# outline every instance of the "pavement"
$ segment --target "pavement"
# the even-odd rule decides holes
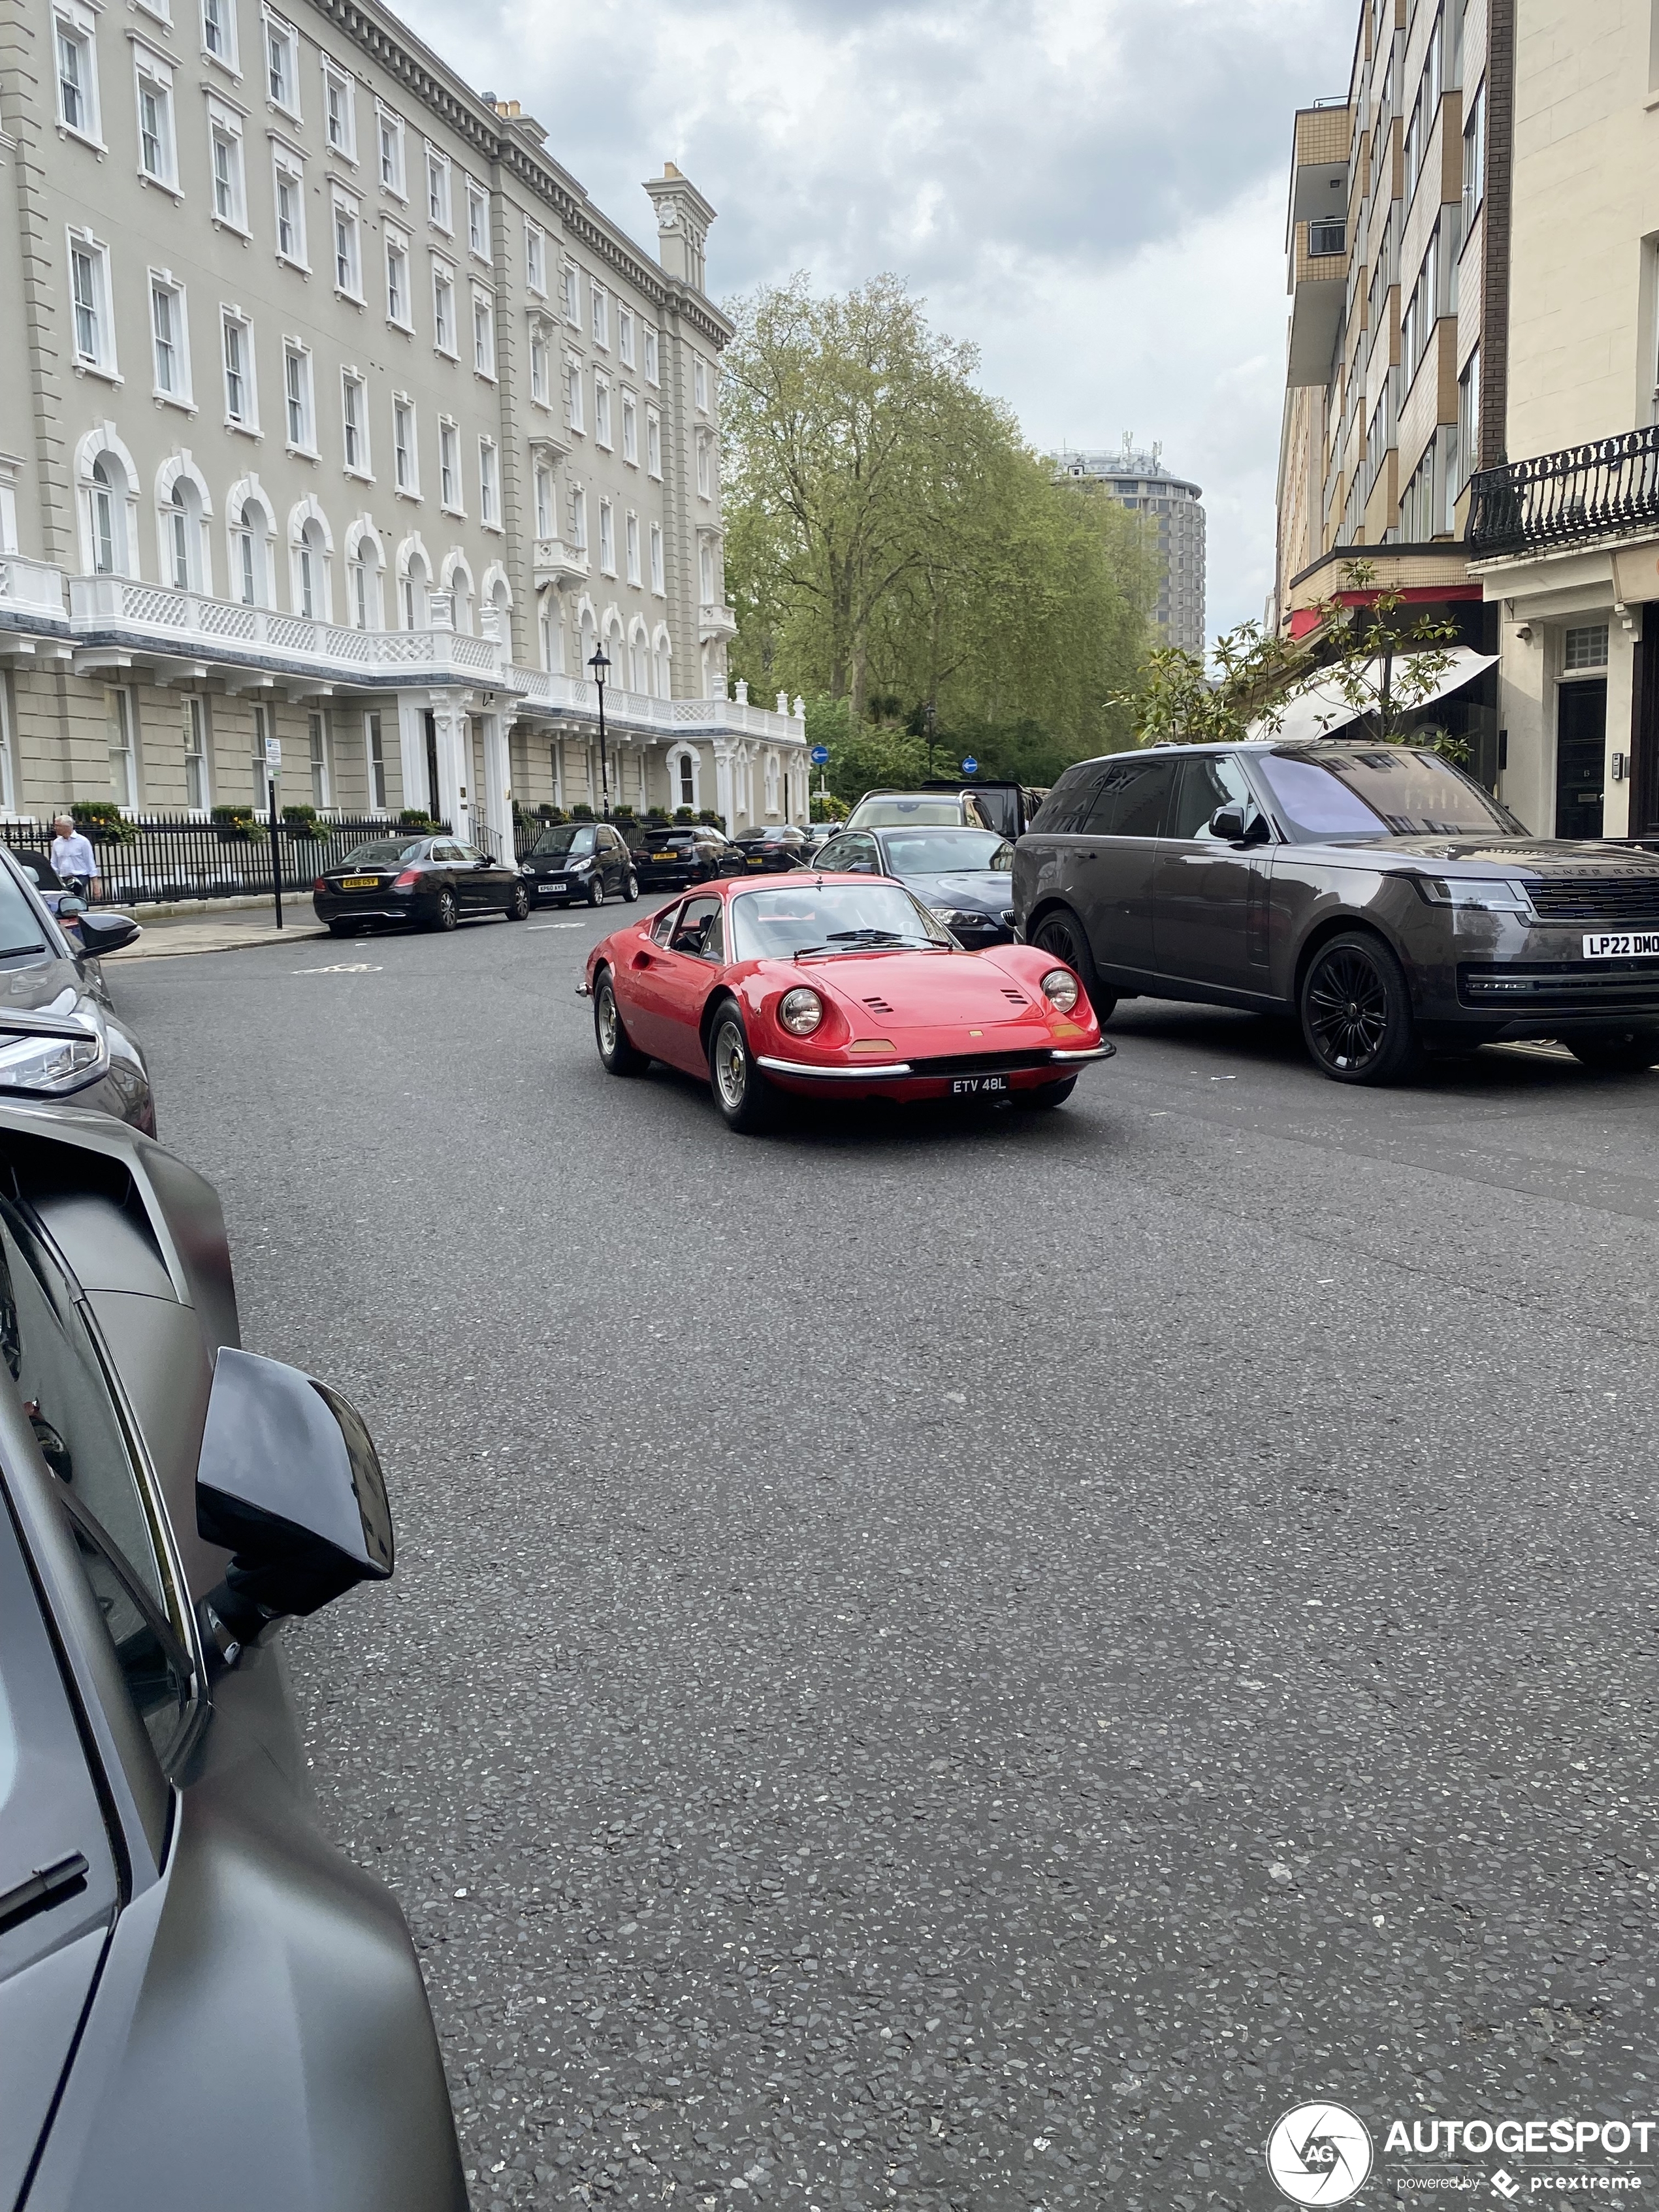
[[[283,927],[277,929],[270,904],[252,914],[216,915],[206,919],[164,917],[146,921],[138,914],[143,934],[132,945],[101,956],[106,960],[131,962],[202,953],[222,952],[268,944],[276,946],[329,933],[317,924],[308,898],[291,906],[285,904]]]
[[[1597,1079],[1549,1049],[1487,1051],[1400,1091],[1349,1092],[1319,1079],[1285,1030],[1243,1015],[1134,1001],[1111,1024],[1120,1050],[1055,1114],[872,1117],[842,1105],[758,1140],[732,1136],[689,1079],[606,1078],[574,984],[616,909],[430,936],[275,945],[122,970],[116,993],[151,1054],[163,1138],[217,1181],[233,1233],[246,1344],[327,1376],[362,1404],[382,1446],[398,1522],[398,1572],[290,1632],[325,1825],[402,1899],[428,1974],[476,2207],[1101,2208],[1267,2207],[1262,2143],[1286,2107],[1318,2095],[1352,2105],[1382,2144],[1389,2119],[1652,2112],[1656,1330],[1659,1076]],[[1406,2171],[1485,2183],[1478,2159]]]

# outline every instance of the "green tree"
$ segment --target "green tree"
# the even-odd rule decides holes
[[[781,687],[846,704],[854,725],[864,721],[872,698],[896,698],[915,728],[934,731],[937,763],[947,766],[957,729],[1039,725],[1066,760],[1129,726],[1109,697],[1132,684],[1145,647],[1155,570],[1134,517],[1065,483],[1024,445],[1008,410],[975,387],[975,353],[931,331],[902,283],[884,276],[842,298],[818,298],[802,276],[733,305],[738,335],[725,360],[726,580],[739,624],[732,665],[763,693]]]
[[[1330,714],[1333,727],[1361,721],[1367,735],[1396,743],[1412,734],[1411,718],[1433,695],[1451,665],[1455,623],[1430,616],[1401,620],[1402,594],[1396,589],[1375,591],[1376,565],[1362,560],[1344,563],[1338,592],[1316,605],[1317,622],[1300,641],[1268,633],[1257,623],[1249,622],[1215,640],[1213,676],[1199,659],[1178,648],[1161,648],[1149,654],[1138,689],[1117,695],[1113,704],[1133,720],[1138,743],[1237,741],[1254,731],[1270,733],[1280,727],[1289,701],[1314,682],[1337,696]],[[1434,747],[1461,763],[1468,750],[1462,739],[1442,734]],[[1357,604],[1342,599],[1343,591],[1369,595]]]

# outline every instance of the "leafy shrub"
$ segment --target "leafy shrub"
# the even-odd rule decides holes
[[[112,799],[74,800],[69,810],[76,827],[92,840],[108,844],[131,842],[137,833]]]
[[[398,827],[402,831],[416,835],[433,835],[438,832],[441,824],[428,813],[418,809],[406,809],[400,813],[398,819]]]
[[[322,838],[327,833],[316,809],[308,804],[284,805],[281,812],[284,829],[290,837],[315,840]]]
[[[251,805],[216,805],[210,811],[210,819],[222,842],[251,842],[264,834],[255,809]]]
[[[726,826],[724,816],[711,809],[702,809],[696,817],[700,823],[715,828],[724,833]]]
[[[584,804],[577,804],[571,811],[571,817],[574,821],[583,822],[592,822],[596,818],[593,811],[590,805]]]

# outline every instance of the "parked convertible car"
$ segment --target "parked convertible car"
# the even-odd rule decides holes
[[[313,908],[333,936],[344,936],[378,923],[412,924],[440,931],[453,931],[461,921],[487,914],[521,921],[532,906],[530,880],[521,867],[500,862],[448,836],[380,839],[365,843],[314,881]]]
[[[5,2044],[0,2204],[51,2212],[198,2212],[227,2203],[307,2212],[464,2212],[466,2193],[434,2027],[410,1935],[392,1895],[325,1840],[315,1822],[303,1750],[275,1636],[280,1623],[392,1573],[392,1528],[374,1443],[349,1403],[296,1370],[241,1351],[224,1224],[212,1188],[160,1147],[107,1117],[0,1103],[0,2012]]]
[[[599,907],[614,892],[629,903],[636,899],[641,884],[633,857],[620,831],[610,823],[572,823],[549,826],[539,834],[525,860],[538,904],[566,907],[580,902]]]
[[[1315,1066],[1341,1083],[1383,1083],[1408,1073],[1425,1048],[1465,1049],[1498,1040],[1557,1038],[1592,1069],[1625,1072],[1659,1064],[1659,856],[1613,843],[1534,839],[1506,807],[1437,756],[1400,744],[1343,739],[1148,749],[1068,768],[1016,849],[1012,900],[1022,935],[1078,970],[1103,1021],[1120,998],[1143,994],[1297,1015]]]
[[[815,858],[823,869],[890,876],[903,882],[963,945],[973,949],[1013,941],[1012,873],[1014,846],[997,832],[950,827],[842,831]]]
[[[966,952],[905,888],[892,881],[799,871],[783,881],[740,880],[694,894],[604,939],[589,952],[581,994],[592,996],[597,1046],[605,1067],[619,1077],[641,1074],[653,1060],[708,1079],[726,1123],[743,1133],[763,1128],[775,1116],[781,1094],[852,1100],[997,1099],[1033,1107],[1058,1107],[1071,1095],[1081,1067],[1111,1055],[1075,971],[1031,946],[1010,945],[983,953]]]
[[[155,1103],[142,1049],[118,1015],[96,954],[133,942],[142,934],[138,924],[124,913],[91,909],[66,897],[62,921],[46,908],[9,850],[0,860],[0,1096],[57,1099],[125,1121],[153,1135],[155,1125]],[[68,935],[72,919],[77,937]]]

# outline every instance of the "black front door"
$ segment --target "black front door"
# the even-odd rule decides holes
[[[1558,727],[1555,836],[1569,839],[1599,839],[1603,834],[1607,685],[1605,677],[1562,683],[1558,689]]]

